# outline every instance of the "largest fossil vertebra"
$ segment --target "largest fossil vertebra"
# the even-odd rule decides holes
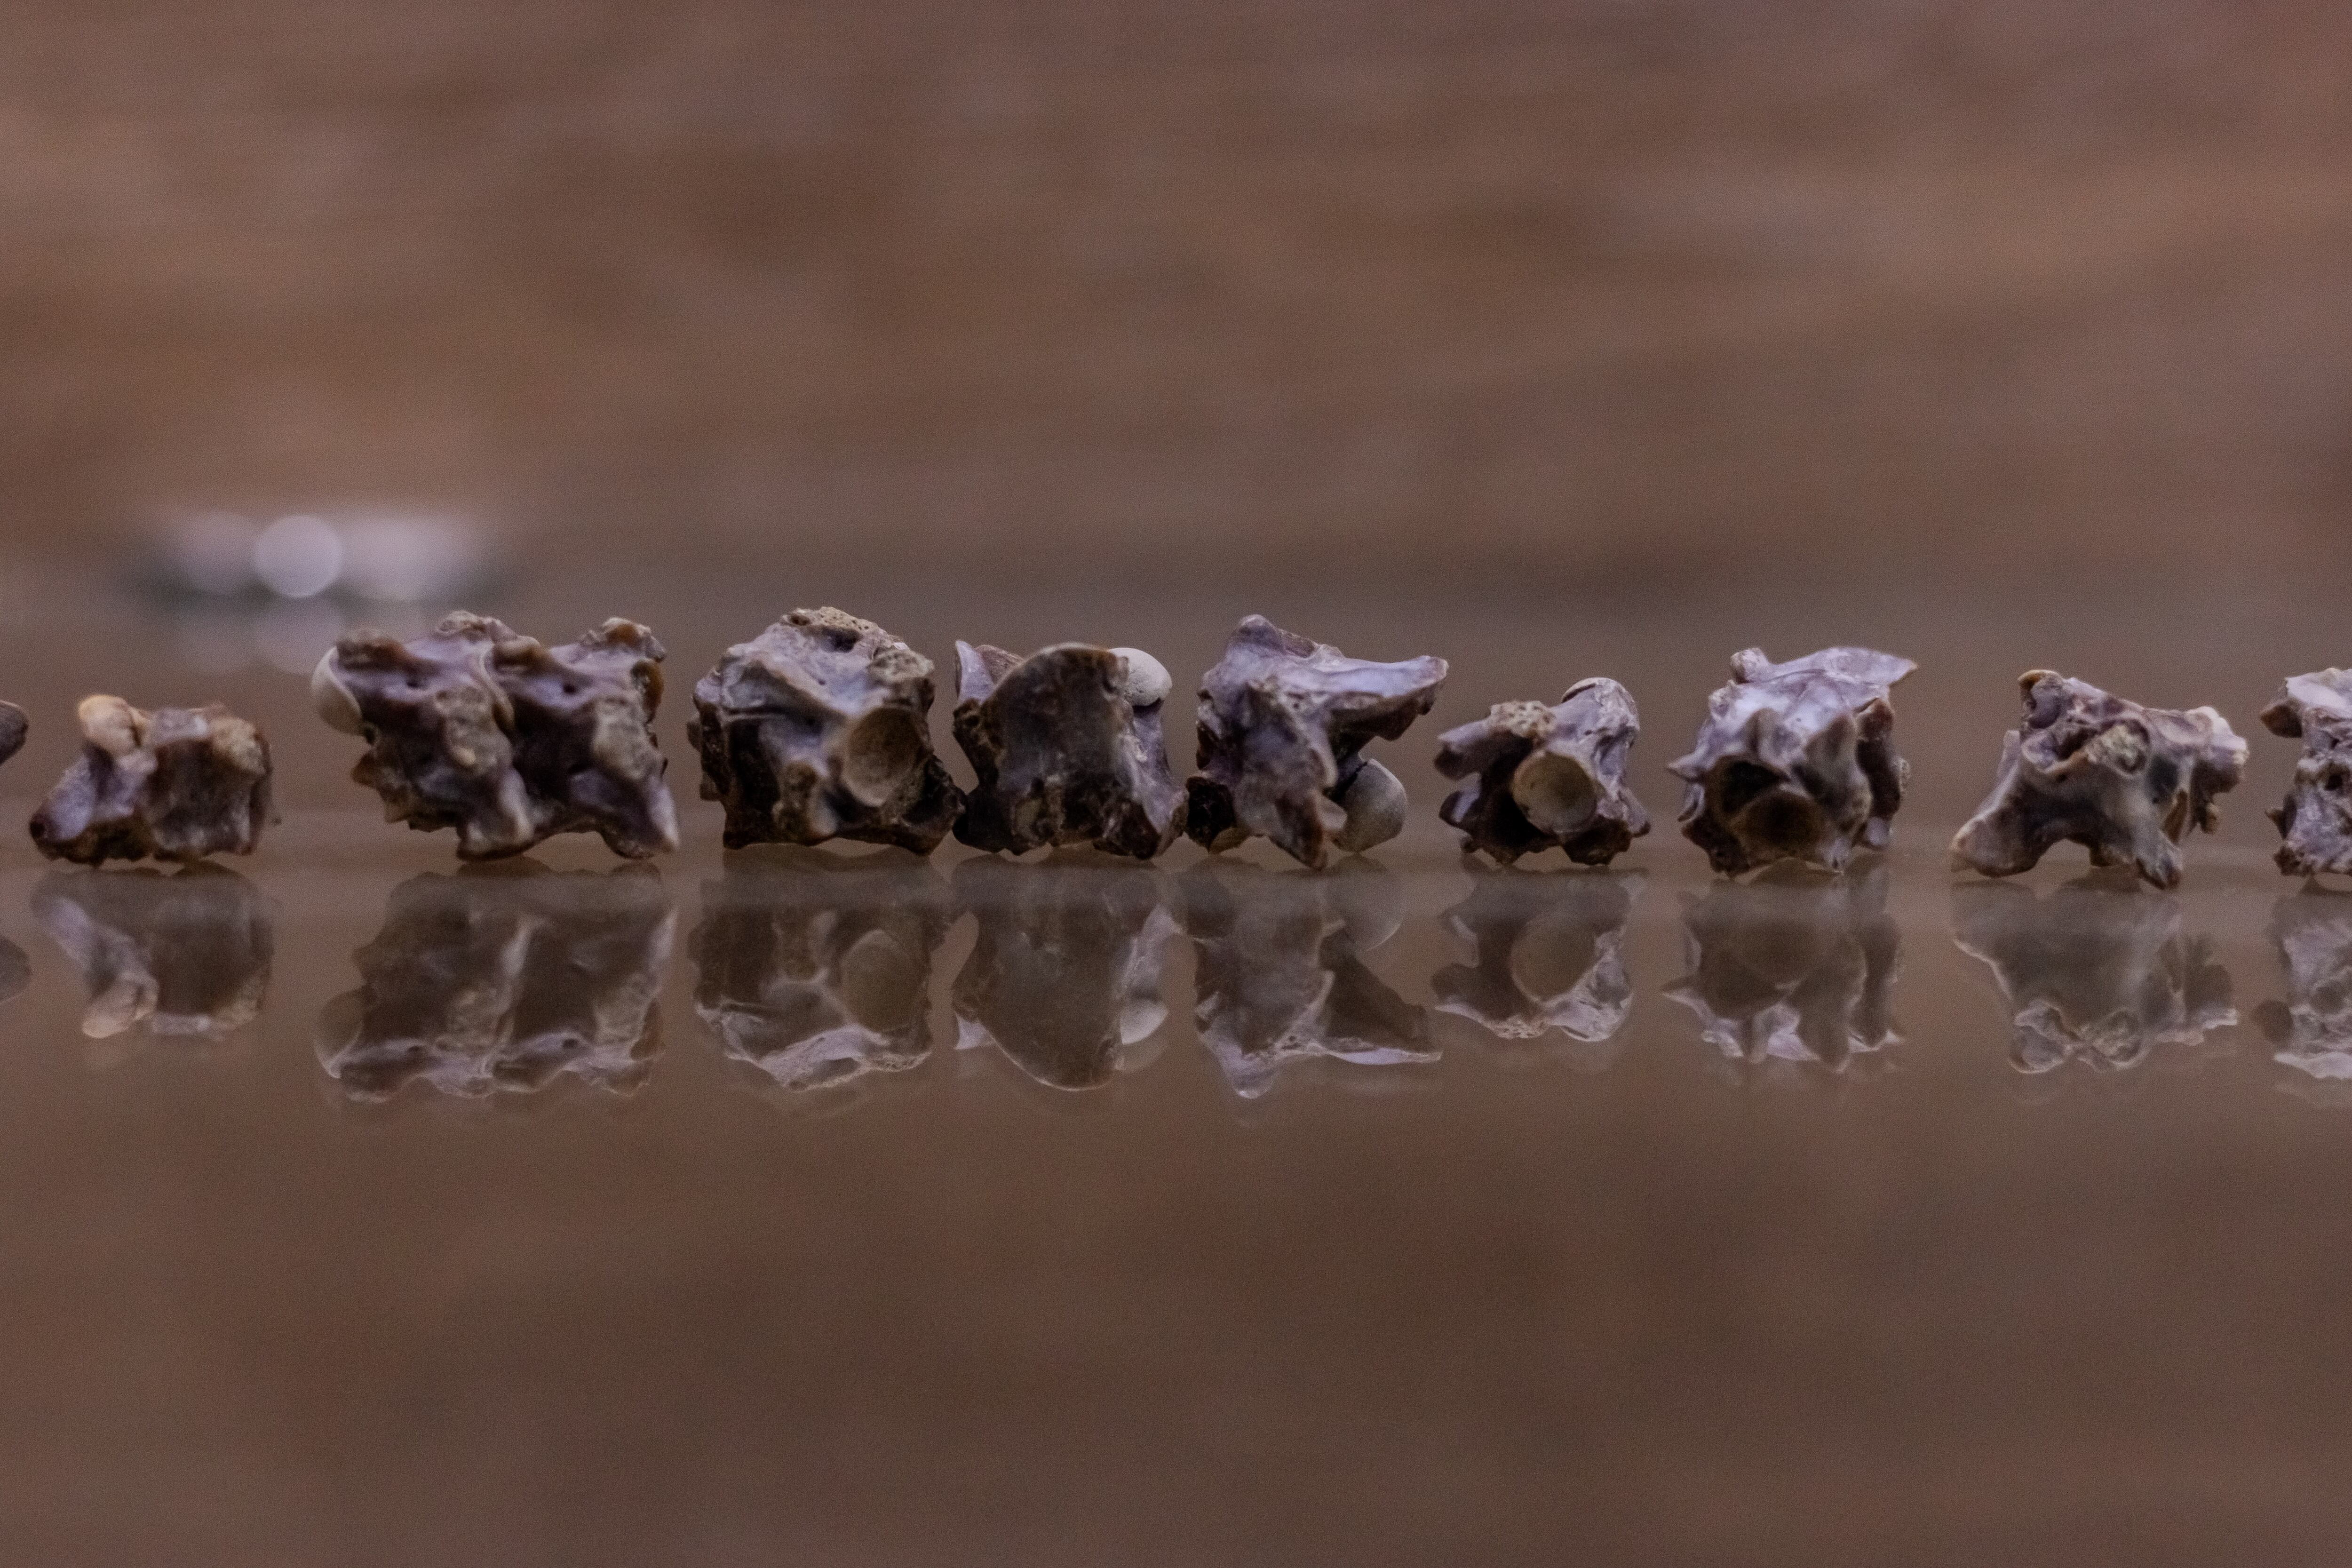
[[[345,636],[322,659],[311,680],[314,704],[325,721],[370,742],[352,776],[383,796],[387,818],[423,831],[455,828],[461,858],[477,861],[520,854],[556,833],[594,831],[618,855],[636,859],[677,847],[677,827],[652,721],[661,696],[663,647],[646,626],[616,617],[573,643],[550,648],[492,618],[460,612],[445,618],[431,636],[405,645],[379,631]]]

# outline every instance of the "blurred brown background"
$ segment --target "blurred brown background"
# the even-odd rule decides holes
[[[183,5],[11,4],[0,77],[0,510],[14,550],[89,558],[177,510],[409,505],[657,563],[733,548],[800,563],[873,555],[910,572],[1131,584],[1256,568],[1404,581],[1593,581],[1805,567],[1964,574],[1990,588],[2053,559],[2074,572],[2123,553],[2189,573],[2281,574],[2298,549],[2341,571],[2352,469],[2352,10],[2319,0],[2048,5],[2047,0],[1278,5],[1249,0],[1125,4],[326,4],[208,0]]]

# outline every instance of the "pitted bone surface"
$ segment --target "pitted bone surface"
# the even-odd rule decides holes
[[[2303,740],[2304,749],[2283,805],[2268,813],[2284,838],[2274,858],[2284,873],[2305,875],[2352,872],[2352,672],[2333,668],[2288,679],[2280,697],[2260,713],[2261,721],[2276,735]]]
[[[1465,849],[1482,849],[1501,865],[1508,865],[1523,855],[1558,847],[1580,865],[1604,866],[1650,829],[1647,814],[1622,781],[1627,757],[1640,731],[1638,710],[1629,692],[1614,680],[1595,677],[1572,685],[1557,706],[1522,700],[1498,704],[1484,718],[1441,735],[1435,766],[1447,778],[1467,780],[1441,805],[1441,818],[1463,831]]]
[[[1912,660],[1862,647],[1832,647],[1776,666],[1755,647],[1734,656],[1732,682],[1713,693],[1692,752],[1669,766],[1687,785],[1680,823],[1686,837],[1706,852],[1717,872],[1735,876],[1775,861],[1792,858],[1832,870],[1842,869],[1856,848],[1884,849],[1910,771],[1895,751],[1890,689],[1916,668]]]
[[[1018,853],[1043,847],[1089,845],[1102,851],[1149,860],[1168,847],[1182,826],[1184,801],[1167,758],[1160,718],[1170,684],[1164,667],[1141,650],[1062,643],[1023,658],[996,647],[959,643],[959,697],[952,730],[977,775],[955,829],[958,840],[983,850]]]
[[[30,834],[44,857],[95,866],[111,858],[134,860],[148,858],[189,863],[216,853],[250,854],[265,826],[274,820],[269,749],[259,729],[219,706],[142,711],[116,696],[91,696],[79,706],[83,749],[31,820]]]
[[[1186,830],[1198,842],[1215,852],[1263,835],[1310,868],[1322,867],[1333,850],[1356,854],[1395,837],[1402,829],[1407,802],[1404,786],[1389,769],[1360,753],[1374,739],[1397,739],[1432,706],[1448,671],[1444,659],[1428,656],[1391,663],[1355,659],[1251,615],[1236,627],[1219,663],[1204,675],[1200,695],[1198,770],[1189,782]]]
[[[404,645],[385,634],[363,631],[344,637],[322,660],[311,681],[314,704],[330,725],[364,738],[371,747],[351,775],[383,798],[386,817],[422,831],[453,828],[461,858],[482,861],[522,853],[554,834],[593,831],[618,855],[637,859],[677,847],[677,821],[652,724],[662,693],[662,645],[642,626],[617,617],[572,643],[551,648],[492,618],[461,613],[446,617],[431,636]]]
[[[1952,865],[1998,878],[2030,869],[2054,845],[2069,840],[2085,845],[2094,866],[2132,865],[2143,879],[2162,889],[2177,886],[2183,868],[2178,842],[2190,827],[2212,831],[2219,819],[2214,799],[2241,781],[2247,745],[2210,706],[2181,711],[2147,708],[2049,671],[2033,670],[2019,678],[2025,709],[2022,727],[2007,734],[1993,791],[1952,842]]]
[[[688,731],[701,758],[701,797],[724,803],[728,847],[764,842],[813,845],[836,837],[931,852],[950,829],[962,797],[929,742],[929,715],[934,696],[933,662],[880,626],[831,607],[795,610],[748,643],[737,645],[694,689],[697,716]]]

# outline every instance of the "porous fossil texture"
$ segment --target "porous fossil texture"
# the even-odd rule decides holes
[[[2131,865],[2146,881],[2166,890],[2178,885],[2183,866],[2178,842],[2190,827],[2212,831],[2219,820],[2214,800],[2240,782],[2248,747],[2210,706],[2181,711],[2145,708],[2053,671],[2032,670],[2020,677],[2025,711],[2021,729],[2008,732],[1992,792],[1952,841],[1952,866],[1999,878],[2030,869],[2057,843],[2069,840],[2085,845],[2094,867]]]
[[[1831,879],[1786,865],[1748,884],[1717,884],[1685,909],[1684,931],[1687,974],[1665,992],[1697,1016],[1702,1037],[1735,1072],[1790,1070],[1785,1064],[1814,1064],[1836,1073],[1902,1042],[1890,1004],[1902,946],[1899,927],[1885,910],[1888,874],[1883,864],[1848,877]]]
[[[1861,647],[1832,647],[1776,666],[1757,647],[1734,656],[1731,682],[1714,692],[1691,752],[1669,766],[1687,785],[1680,823],[1685,836],[1705,851],[1717,872],[1736,876],[1778,860],[1795,859],[1832,871],[1843,869],[1856,848],[1884,849],[1910,771],[1895,749],[1890,689],[1916,668],[1910,659]]]
[[[1565,1039],[1567,1065],[1582,1071],[1606,1068],[1617,1053],[1608,1045],[1622,1027],[1634,1001],[1622,952],[1643,878],[1637,873],[1554,873],[1546,875],[1500,874],[1480,877],[1469,899],[1446,912],[1445,926],[1473,948],[1473,963],[1443,967],[1432,978],[1435,1011],[1472,1021],[1502,1041],[1536,1043]]]
[[[976,916],[977,940],[951,987],[960,1052],[994,1046],[1032,1079],[1055,1089],[1093,1089],[1144,1065],[1157,1050],[1148,1046],[1167,1018],[1160,989],[1166,943],[1176,925],[1165,908],[1165,886],[1158,873],[1112,864],[1054,863],[1031,867],[972,858],[957,867],[953,879],[958,904]]]
[[[811,846],[835,837],[894,846],[929,855],[952,826],[962,797],[929,742],[929,716],[934,695],[932,662],[882,627],[831,607],[795,610],[750,642],[735,646],[693,690],[697,715],[688,732],[701,759],[701,798],[724,803],[728,847],[767,842]]]
[[[96,695],[84,699],[77,710],[83,748],[30,822],[30,834],[43,856],[94,866],[110,859],[155,858],[188,863],[215,853],[250,854],[266,826],[274,820],[269,747],[258,728],[217,705],[143,711],[118,697]]]
[[[103,1041],[135,1030],[200,1045],[226,1036],[257,1017],[267,995],[275,943],[270,903],[253,882],[221,867],[196,864],[169,876],[152,870],[50,872],[34,888],[33,915],[78,970],[89,998],[80,1024],[84,1036]]]
[[[695,1009],[730,1058],[748,1064],[787,1090],[840,1089],[874,1075],[900,1072],[920,1064],[932,1047],[929,998],[933,957],[952,919],[946,882],[929,867],[887,856],[892,863],[870,866],[809,850],[730,858],[721,878],[702,885],[703,917],[688,943],[698,967]]]
[[[636,859],[677,848],[677,824],[652,723],[662,692],[662,646],[646,627],[617,617],[572,643],[550,648],[491,618],[459,612],[446,617],[431,636],[405,644],[379,632],[363,631],[346,636],[323,658],[311,681],[314,705],[327,723],[367,740],[370,748],[351,775],[380,795],[388,818],[421,831],[454,828],[460,858],[477,861],[520,854],[554,834],[595,831],[615,854]]]
[[[1088,845],[1106,852],[1148,860],[1168,847],[1182,826],[1184,800],[1167,757],[1160,718],[1171,680],[1160,662],[1140,650],[1063,643],[1021,658],[996,647],[959,643],[959,698],[952,731],[977,774],[954,831],[961,841],[984,850],[1017,853],[1042,847]]]
[[[354,1100],[383,1100],[417,1080],[444,1094],[469,1097],[540,1089],[567,1075],[606,1091],[629,1094],[643,1084],[659,1050],[656,1001],[670,963],[676,916],[659,876],[650,867],[561,874],[527,863],[415,877],[393,889],[378,937],[352,954],[362,985],[328,1005],[316,1046],[322,1068]]]
[[[1251,615],[1239,624],[1217,665],[1205,673],[1200,693],[1198,772],[1189,780],[1186,831],[1203,847],[1218,852],[1263,835],[1310,868],[1323,867],[1332,851],[1360,853],[1396,837],[1404,825],[1407,799],[1403,784],[1385,766],[1360,754],[1372,740],[1398,738],[1432,706],[1448,671],[1444,659],[1428,656],[1389,664],[1353,658]]]
[[[1423,1009],[1408,1003],[1368,967],[1363,955],[1388,942],[1402,922],[1402,890],[1393,877],[1365,863],[1323,878],[1236,863],[1211,863],[1188,871],[1180,880],[1184,929],[1195,946],[1195,1020],[1200,1040],[1216,1059],[1234,1092],[1246,1100],[1263,1096],[1287,1068],[1323,1057],[1365,1068],[1435,1061]]]
[[[2209,939],[2183,935],[2181,906],[2176,897],[2146,893],[2119,873],[2094,874],[2038,897],[2020,887],[1964,886],[1953,890],[1954,935],[1960,951],[1989,964],[2011,1013],[2013,1065],[2022,1073],[2041,1075],[2074,1060],[2099,1071],[2131,1068],[2157,1048],[2199,1047],[2209,1032],[2236,1024],[2230,977],[2217,962]]]
[[[1629,692],[1615,680],[1593,677],[1572,685],[1556,706],[1524,700],[1498,704],[1484,718],[1442,734],[1435,766],[1445,777],[1467,781],[1444,799],[1439,814],[1447,824],[1463,830],[1465,849],[1480,849],[1505,866],[1529,853],[1559,847],[1576,863],[1603,867],[1650,829],[1647,814],[1624,784],[1622,771],[1640,730],[1638,710]]]
[[[2333,668],[2288,679],[2279,698],[2263,710],[2259,719],[2274,735],[2303,740],[2305,748],[2282,805],[2268,812],[2284,837],[2274,858],[2282,871],[2294,876],[2352,872],[2352,672]]]

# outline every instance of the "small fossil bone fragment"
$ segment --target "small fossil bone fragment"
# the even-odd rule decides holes
[[[2182,906],[2174,896],[2147,894],[2119,873],[2093,874],[2036,898],[2024,887],[1972,885],[1953,889],[1953,928],[1957,946],[1990,967],[2012,1016],[2012,1063],[2021,1074],[2044,1074],[2073,1059],[2100,1071],[2133,1068],[2159,1046],[2188,1047],[2201,1045],[2208,1032],[2237,1024],[2230,977],[2216,961],[2210,939],[2182,935]]]
[[[929,1002],[932,961],[952,919],[946,883],[931,867],[890,857],[872,866],[809,849],[730,858],[721,879],[702,884],[703,919],[689,941],[698,969],[695,1008],[730,1058],[750,1064],[786,1090],[840,1089],[873,1074],[903,1072],[924,1060],[932,1046]]]
[[[1396,837],[1404,825],[1407,792],[1392,772],[1360,752],[1373,739],[1396,739],[1431,708],[1448,671],[1444,659],[1427,656],[1393,663],[1355,659],[1250,615],[1234,630],[1219,663],[1204,674],[1200,695],[1198,769],[1188,784],[1187,832],[1213,852],[1227,849],[1262,834],[1308,868],[1322,868],[1332,849],[1357,854]]]
[[[2256,1022],[2277,1048],[2273,1060],[2318,1081],[2304,1088],[2308,1096],[2342,1104],[2352,1087],[2352,896],[2308,887],[2275,902],[2269,929],[2286,976],[2287,999],[2264,1001],[2255,1011]]]
[[[445,618],[431,636],[404,645],[382,632],[360,631],[345,637],[322,659],[312,679],[313,705],[331,727],[365,738],[370,749],[351,775],[383,796],[387,821],[406,821],[414,830],[456,829],[460,858],[482,861],[521,853],[554,834],[594,831],[614,853],[635,859],[677,847],[677,821],[652,721],[662,694],[662,645],[642,626],[616,617],[574,642],[551,648],[492,618],[458,612]]]
[[[1469,1019],[1503,1041],[1534,1043],[1562,1036],[1570,1044],[1559,1054],[1577,1070],[1600,1070],[1613,1061],[1618,1050],[1611,1042],[1624,1023],[1634,1000],[1622,954],[1634,904],[1644,879],[1639,872],[1482,875],[1469,898],[1445,913],[1445,925],[1475,949],[1474,963],[1441,968],[1431,977],[1436,1012]]]
[[[2275,735],[2304,740],[2305,747],[2283,805],[2268,813],[2284,837],[2274,858],[2283,873],[2306,875],[2352,872],[2352,672],[2333,668],[2288,679],[2279,698],[2263,710],[2259,719]]]
[[[90,997],[80,1022],[83,1035],[102,1041],[140,1027],[152,1037],[216,1041],[257,1017],[268,986],[274,945],[271,904],[253,882],[224,868],[199,863],[168,876],[145,868],[115,872],[49,872],[33,889],[33,915],[78,969]]]
[[[1182,826],[1184,794],[1174,781],[1163,742],[1161,713],[1171,682],[1160,662],[1140,650],[1062,643],[1023,658],[996,647],[959,643],[959,697],[952,731],[978,776],[954,829],[960,841],[984,850],[1017,853],[1042,847],[1090,845],[1100,850],[1149,860],[1168,847]]]
[[[952,879],[959,904],[977,916],[977,941],[950,989],[960,1052],[994,1046],[1033,1079],[1055,1089],[1076,1090],[1103,1087],[1118,1072],[1135,1070],[1155,1055],[1144,1048],[1167,1018],[1160,987],[1166,944],[1177,926],[1164,907],[1165,885],[1158,872],[1120,866],[1068,862],[1030,867],[974,858],[957,867]]]
[[[1884,849],[1910,771],[1895,751],[1890,689],[1916,668],[1911,660],[1864,647],[1832,647],[1776,666],[1758,648],[1743,650],[1732,658],[1732,681],[1713,693],[1692,752],[1669,766],[1687,785],[1680,823],[1686,837],[1705,850],[1717,873],[1735,876],[1780,859],[1797,859],[1832,871],[1842,869],[1856,848]]]
[[[1665,992],[1699,1016],[1702,1038],[1719,1051],[1725,1063],[1754,1068],[1771,1063],[1816,1063],[1838,1073],[1857,1058],[1901,1043],[1890,1002],[1900,959],[1901,931],[1885,908],[1889,873],[1882,864],[1833,880],[1787,865],[1747,884],[1717,884],[1687,906],[1683,919],[1688,974]]]
[[[29,721],[24,710],[13,703],[0,702],[0,763],[5,763],[23,748],[29,733]]]
[[[696,717],[688,736],[701,756],[701,797],[725,804],[724,842],[730,848],[764,842],[812,845],[837,837],[932,852],[952,826],[962,796],[929,742],[929,716],[934,695],[932,662],[887,630],[835,608],[796,609],[748,643],[737,645],[694,689]]]
[[[1639,713],[1630,694],[1615,680],[1593,677],[1572,685],[1557,706],[1525,700],[1497,704],[1483,718],[1442,734],[1435,766],[1447,778],[1467,780],[1441,805],[1441,818],[1463,831],[1465,849],[1481,849],[1506,867],[1525,854],[1559,847],[1577,864],[1603,867],[1650,829],[1647,814],[1622,782],[1626,759],[1639,733]]]
[[[2132,865],[2145,880],[2165,890],[2178,885],[2183,866],[2178,842],[2191,826],[2211,832],[2219,822],[2214,799],[2241,781],[2247,744],[2210,706],[2181,711],[2146,708],[2053,671],[2031,670],[2019,678],[2024,703],[2023,727],[2008,732],[1992,792],[1952,841],[1952,865],[1997,878],[2028,870],[2054,845],[2067,839],[2085,845],[2094,867]]]
[[[322,1067],[353,1100],[380,1100],[419,1079],[444,1094],[471,1098],[541,1089],[566,1074],[615,1095],[632,1093],[644,1083],[660,1049],[656,1001],[669,966],[676,921],[675,907],[653,867],[560,873],[526,862],[415,877],[393,889],[378,937],[352,955],[362,986],[331,1002],[321,1018],[316,1048]]]
[[[1346,866],[1328,878],[1221,862],[1196,867],[1181,877],[1183,927],[1195,946],[1196,1031],[1239,1098],[1260,1098],[1290,1065],[1320,1057],[1369,1068],[1434,1061],[1424,1010],[1404,1000],[1365,963],[1363,954],[1383,944],[1402,924],[1402,889],[1389,872],[1368,863]]]
[[[78,710],[83,749],[31,820],[30,834],[43,856],[96,866],[110,858],[155,858],[188,863],[215,853],[251,854],[264,827],[273,820],[269,746],[258,728],[219,706],[142,711],[118,697],[96,695],[84,699]]]

